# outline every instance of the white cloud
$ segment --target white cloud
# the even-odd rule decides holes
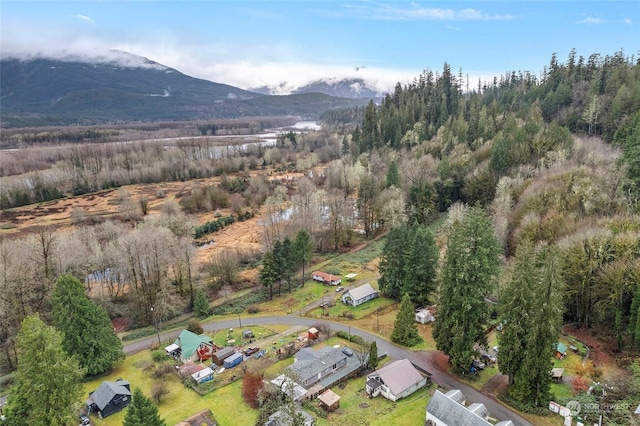
[[[516,18],[512,15],[506,14],[502,15],[496,14],[492,14],[475,9],[469,8],[460,10],[437,8],[427,8],[414,3],[408,6],[390,3],[391,4],[349,4],[345,6],[362,17],[369,19],[386,20],[445,20],[449,21],[456,20],[510,20]]]
[[[627,25],[631,25],[632,24],[632,20],[631,19],[625,18],[624,20],[623,18],[623,23]]]
[[[583,24],[596,25],[600,24],[604,22],[601,18],[597,18],[589,16],[577,22],[579,24]]]
[[[90,23],[91,24],[95,24],[95,21],[91,18],[87,16],[78,14],[79,15],[71,15],[74,17],[84,22]]]

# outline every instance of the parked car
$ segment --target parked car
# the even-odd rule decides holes
[[[261,349],[258,347],[249,347],[244,351],[244,355],[248,357],[258,352]]]
[[[343,289],[343,287],[342,286],[338,286],[335,291],[338,292],[342,291]]]
[[[349,357],[353,356],[354,354],[353,350],[352,350],[349,348],[344,347],[344,348],[341,349],[342,353]]]
[[[497,361],[496,357],[488,353],[482,353],[481,356],[482,360],[495,364]]]
[[[480,360],[474,359],[472,362],[472,367],[473,367],[478,370],[482,370],[486,368],[486,365],[482,362]]]
[[[90,422],[90,418],[86,415],[84,414],[80,416],[80,426],[86,426],[91,424]]]

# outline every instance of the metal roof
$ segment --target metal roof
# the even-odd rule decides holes
[[[351,290],[348,290],[347,294],[348,294],[356,301],[377,293],[379,293],[368,283],[364,284]]]
[[[407,389],[424,379],[424,378],[420,373],[407,358],[389,363],[380,369],[369,375],[369,377],[378,375],[386,387],[387,386],[393,394],[398,395]]]
[[[309,348],[305,348],[298,352],[303,352],[303,358],[299,359],[296,354],[297,361],[287,367],[294,375],[298,379],[303,382],[324,370],[329,366],[336,364],[347,357],[338,349],[331,347],[324,347],[317,351]]]
[[[435,391],[427,407],[427,421],[433,416],[448,426],[491,426],[491,423],[474,413],[437,390]]]
[[[202,344],[212,345],[212,339],[208,336],[204,334],[198,335],[188,330],[182,330],[182,331],[174,343],[180,347],[182,351],[181,357],[184,359],[189,359],[196,351],[200,346]]]
[[[107,406],[116,395],[131,395],[130,390],[125,386],[129,386],[129,382],[125,380],[118,380],[114,382],[105,381],[92,393],[86,403],[94,403],[98,408],[101,411]]]

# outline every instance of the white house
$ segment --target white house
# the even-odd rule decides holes
[[[431,426],[493,426],[488,420],[490,414],[484,404],[480,403],[473,403],[465,408],[465,398],[460,390],[454,389],[445,394],[436,389],[426,410],[426,425]],[[511,420],[498,422],[495,426],[515,426]]]
[[[392,362],[368,375],[365,387],[366,392],[374,397],[380,395],[394,402],[410,395],[427,384],[427,377],[423,376],[413,365],[408,359],[403,359]]]
[[[368,283],[367,283],[360,286],[350,290],[346,291],[342,296],[342,302],[346,305],[358,306],[370,300],[378,297],[379,293]]]
[[[341,284],[341,277],[331,274],[319,271],[312,271],[312,279],[327,285],[331,285],[333,286]]]

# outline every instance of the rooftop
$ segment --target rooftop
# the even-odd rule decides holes
[[[364,298],[370,295],[379,293],[368,283],[365,283],[365,284],[350,290],[347,293],[355,300],[359,300]]]
[[[378,375],[384,384],[396,395],[424,379],[422,375],[407,358],[389,363],[380,369],[369,375],[369,377]]]

